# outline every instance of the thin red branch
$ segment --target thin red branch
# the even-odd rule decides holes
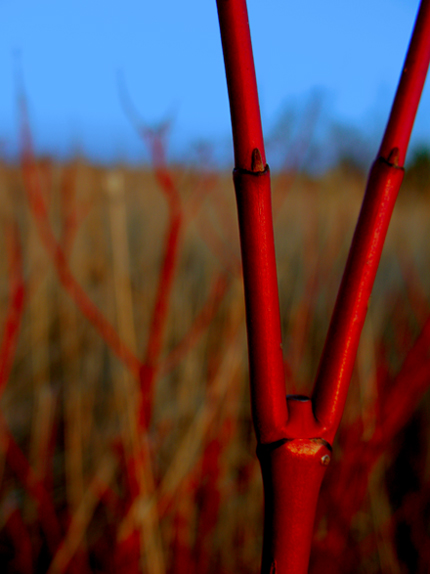
[[[403,171],[379,158],[372,168],[362,208],[353,239],[349,255],[330,324],[320,364],[313,395],[315,415],[321,426],[321,435],[331,444],[341,419],[356,356],[359,341],[367,310],[368,302],[374,281],[393,208],[403,176]]]
[[[160,186],[168,201],[169,211],[169,220],[167,232],[165,238],[162,263],[153,311],[147,348],[144,361],[145,365],[154,367],[159,360],[166,323],[169,302],[171,295],[173,284],[174,274],[178,258],[179,236],[182,224],[182,211],[179,193],[174,183],[172,178],[165,165],[156,165],[156,173]],[[157,139],[155,139],[154,144],[155,148]],[[154,155],[158,155],[155,150]]]
[[[321,434],[328,442],[332,442],[341,419],[369,300],[393,208],[403,177],[402,165],[406,154],[408,142],[430,58],[430,0],[422,0],[405,65],[378,158],[372,166],[363,203],[323,351],[315,384],[313,398],[315,415],[321,426]]]
[[[139,117],[125,88],[124,81],[119,83],[121,101],[125,112],[138,133],[147,144],[149,148],[157,182],[168,203],[169,219],[164,244],[161,269],[158,282],[152,316],[148,341],[143,362],[140,371],[140,384],[142,400],[139,420],[145,429],[149,426],[152,414],[154,387],[167,321],[169,303],[171,298],[173,283],[178,257],[180,234],[183,222],[183,215],[179,191],[167,166],[166,152],[166,134],[170,126],[170,121],[166,121],[156,129],[149,128]]]
[[[235,158],[235,168],[254,171],[253,162],[253,154],[255,149],[259,150],[263,167],[266,165],[266,161],[255,72],[254,65],[246,2],[245,0],[217,0],[217,4],[222,43],[229,96]]]
[[[142,133],[149,143],[152,154],[156,177],[162,191],[167,199],[169,211],[169,220],[165,238],[161,268],[152,315],[149,336],[143,364],[140,373],[140,381],[142,397],[142,407],[140,420],[145,428],[149,425],[152,413],[154,387],[167,321],[169,307],[178,257],[180,232],[182,228],[183,216],[179,191],[166,165],[164,135],[145,128]]]
[[[407,151],[409,141],[430,61],[430,1],[422,0],[418,12],[413,33],[399,82],[398,87],[391,111],[390,116],[378,155],[383,158],[389,160],[390,155],[396,147],[398,151],[397,165],[403,167]]]
[[[125,112],[137,132],[149,147],[152,163],[157,181],[168,203],[169,213],[169,220],[163,249],[162,264],[157,287],[146,351],[140,374],[142,401],[141,406],[140,421],[145,429],[150,423],[152,412],[154,388],[156,377],[160,370],[164,373],[172,368],[197,340],[208,325],[224,295],[226,285],[222,285],[226,279],[218,280],[215,293],[209,297],[208,301],[193,324],[189,332],[178,346],[160,367],[160,358],[167,319],[178,255],[180,235],[183,224],[183,212],[179,191],[170,171],[167,166],[166,153],[166,136],[171,122],[168,120],[155,129],[149,128],[140,117],[129,96],[121,77],[119,84],[121,101]]]
[[[270,443],[285,437],[288,415],[286,402],[281,337],[279,302],[274,245],[269,171],[266,162],[246,4],[245,0],[218,0],[217,3],[229,95],[235,154],[235,164],[234,179],[238,209],[246,307],[252,404],[254,425],[259,443]]]
[[[9,378],[14,359],[24,306],[25,287],[22,272],[22,255],[18,229],[16,225],[6,225],[6,244],[9,272],[9,283],[10,297],[3,336],[0,349],[0,395],[3,390]],[[1,415],[0,416],[0,447],[4,454],[8,465],[26,490],[37,502],[40,521],[51,550],[54,551],[60,541],[60,529],[51,500],[42,483],[37,480],[27,460],[13,437]]]

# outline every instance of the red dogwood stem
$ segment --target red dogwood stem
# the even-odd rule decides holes
[[[422,0],[419,9],[410,43],[397,90],[384,136],[381,145],[378,156],[387,159],[395,147],[399,149],[398,165],[403,167],[405,159],[409,141],[430,61],[430,1]]]
[[[266,163],[247,11],[245,0],[219,0],[217,2],[230,102],[235,156],[234,181],[238,208],[246,307],[253,419],[258,441],[266,444],[284,438],[288,415],[286,404],[277,279],[273,232],[269,169]]]
[[[313,397],[292,396],[285,400],[278,298],[270,194],[270,179],[265,160],[254,67],[245,0],[217,0],[231,111],[236,168],[234,173],[239,219],[246,304],[252,407],[265,493],[265,516],[262,570],[263,574],[303,574],[307,572],[317,498],[325,468],[329,462],[332,442],[341,418],[371,291],[396,197],[403,177],[403,164],[412,127],[430,58],[430,0],[423,0],[420,9],[397,94],[379,155],[370,172],[366,193],[320,364]]]
[[[280,319],[272,218],[269,170],[265,163],[252,54],[245,0],[217,0],[229,92],[236,163],[234,178],[238,210],[246,306],[252,409],[264,486],[265,508],[262,573],[305,573],[308,565],[315,512],[321,481],[330,458],[330,446],[319,437],[319,429],[313,417],[311,400],[292,396],[287,406],[281,340]]]
[[[269,170],[265,163],[256,84],[245,0],[217,0],[229,92],[236,163],[234,178],[238,210],[246,306],[252,409],[264,486],[265,508],[262,573],[305,573],[308,565],[316,503],[325,468],[329,460],[330,446],[319,438],[319,430],[313,417],[311,400],[293,396],[287,403],[285,388],[272,217]]]
[[[321,426],[321,436],[331,444],[340,422],[342,415],[370,296],[380,259],[382,250],[395,202],[403,177],[403,165],[414,121],[430,60],[430,0],[422,0],[390,116],[378,156],[371,169],[364,199],[328,332],[316,380],[313,397],[315,415]]]
[[[266,162],[257,88],[247,10],[246,0],[217,0],[217,4],[224,58],[230,105],[236,169],[243,169],[254,172],[252,165],[252,155],[255,148],[260,151],[263,167]]]

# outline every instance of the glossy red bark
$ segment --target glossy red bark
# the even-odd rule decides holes
[[[266,164],[258,98],[246,4],[246,0],[217,0],[218,10],[229,94],[235,155],[234,179],[239,218],[246,305],[253,418],[258,441],[262,443],[269,443],[284,437],[288,414],[286,405],[277,277],[274,244],[269,170]]]
[[[295,439],[272,445],[259,447],[258,453],[262,470],[264,488],[265,504],[264,538],[261,574],[289,573],[306,574],[308,567],[315,513],[320,487],[331,453],[326,443],[318,439]]]
[[[229,96],[235,157],[235,167],[252,171],[252,155],[254,149],[259,149],[261,156],[264,167],[266,162],[257,88],[247,11],[246,0],[217,0],[217,4]]]
[[[321,436],[332,443],[341,419],[351,377],[361,333],[367,311],[368,303],[379,263],[388,227],[396,199],[403,177],[403,169],[395,167],[379,158],[372,166],[364,199],[330,325],[320,364],[313,395],[314,409],[315,415],[321,426]]]
[[[314,412],[323,429],[322,436],[331,443],[341,419],[369,300],[393,208],[403,177],[403,165],[409,140],[430,60],[430,0],[422,0],[394,102],[378,156],[370,172],[364,200],[355,232],[320,363],[313,393]]]
[[[396,94],[378,156],[387,159],[395,147],[399,149],[397,165],[403,166],[414,121],[429,66],[430,56],[430,1],[422,0],[420,5],[411,40],[400,78]]]
[[[252,407],[254,424],[258,443],[270,443],[285,437],[288,414],[286,405],[280,318],[272,217],[269,171],[267,167],[263,172],[253,173],[238,169],[234,170],[234,178],[239,220],[246,307]]]

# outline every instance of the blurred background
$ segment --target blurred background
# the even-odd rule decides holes
[[[231,174],[233,155],[227,94],[215,2],[164,3],[0,0],[0,389],[0,572],[10,574],[57,573],[250,574],[260,570],[263,498],[249,403],[245,324],[237,222]],[[365,187],[367,171],[377,151],[392,102],[418,6],[416,0],[287,3],[279,0],[248,4],[268,161],[271,166],[275,236],[278,263],[286,393],[310,393]],[[430,344],[430,93],[425,87],[412,138],[404,183],[394,212],[368,312],[343,420],[323,485],[316,519],[310,570],[311,574],[426,574],[430,569]]]

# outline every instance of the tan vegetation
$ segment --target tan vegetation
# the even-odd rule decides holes
[[[230,175],[175,168],[169,171],[180,193],[183,220],[179,242],[179,252],[162,351],[156,370],[154,409],[149,429],[144,431],[139,420],[140,391],[136,375],[114,352],[64,289],[29,208],[21,168],[0,165],[1,220],[0,251],[0,327],[5,330],[10,302],[14,245],[21,245],[24,309],[12,368],[1,397],[2,410],[0,468],[0,571],[5,572],[64,572],[85,567],[82,571],[111,572],[132,562],[136,547],[138,568],[156,574],[183,570],[256,572],[259,566],[261,542],[262,493],[249,410],[245,326],[234,196]],[[52,228],[75,278],[135,357],[143,357],[148,341],[169,213],[152,169],[100,168],[80,161],[60,165],[44,159],[37,167]],[[340,169],[316,180],[304,175],[274,175],[273,200],[286,371],[286,392],[310,392],[366,181]],[[396,207],[369,311],[344,420],[346,426],[360,418],[363,427],[358,439],[366,441],[374,434],[379,370],[396,373],[429,314],[430,206],[426,193],[410,198],[405,188]],[[406,456],[399,437],[374,466],[368,494],[349,526],[363,572],[405,572],[405,560],[396,546],[396,528],[408,491],[398,495],[390,474],[396,467],[396,457]],[[53,502],[61,528],[60,543],[54,552],[39,527],[37,501],[8,462],[9,430],[32,467],[34,484],[42,484]],[[419,446],[414,474],[419,491],[429,484],[427,397],[413,416]],[[28,533],[33,569],[20,559],[11,516],[22,523],[19,531]],[[198,327],[195,322],[215,288],[220,294],[208,323]],[[315,538],[324,539],[325,516],[320,516]],[[410,535],[415,550],[422,548]]]

